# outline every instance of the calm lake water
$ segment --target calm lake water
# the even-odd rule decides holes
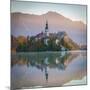
[[[87,71],[87,58],[86,51],[64,51],[60,52],[41,52],[35,53],[37,52],[27,53],[20,53],[12,54],[11,59],[11,86],[12,90],[19,88],[24,88],[41,87],[60,86],[77,85],[82,85],[87,84],[87,75],[86,77]]]

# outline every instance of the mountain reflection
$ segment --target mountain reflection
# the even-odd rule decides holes
[[[51,68],[56,68],[60,70],[65,70],[65,69],[67,66],[72,60],[73,59],[77,57],[79,55],[77,54],[72,54],[69,52],[62,51],[64,52],[61,52],[57,53],[59,52],[51,53],[53,52],[43,53],[30,53],[26,54],[24,53],[20,53],[12,55],[12,62],[11,63],[12,67],[15,65],[26,65],[28,67],[33,66],[31,67],[35,67],[43,72],[44,72],[46,81],[48,82],[48,75],[49,77],[48,72],[48,67]]]
[[[82,51],[72,52],[73,51],[68,52],[62,51],[64,52],[41,52],[35,53],[37,52],[27,53],[20,53],[12,54],[11,61],[11,76],[12,80],[11,83],[12,88],[31,87],[34,86],[61,86],[67,83],[68,83],[73,80],[79,80],[86,76],[86,52]],[[82,83],[86,84],[85,81],[82,81]]]

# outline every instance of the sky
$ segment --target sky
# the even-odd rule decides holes
[[[11,1],[11,12],[18,12],[27,13],[40,15],[48,12],[49,11],[54,11],[59,13],[68,18],[69,18],[74,21],[82,21],[86,24],[87,21],[86,20],[87,12],[86,14],[87,10],[87,6],[85,5],[78,5],[64,4],[47,3],[36,2],[32,2],[24,1],[26,2],[22,1]]]

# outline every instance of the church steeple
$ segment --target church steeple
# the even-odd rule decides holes
[[[48,31],[48,21],[46,20],[45,32],[47,33]]]
[[[48,28],[48,21],[46,19],[46,25],[45,30],[49,29]]]
[[[48,38],[49,34],[48,29],[48,21],[46,20],[45,32],[45,44],[48,45]]]

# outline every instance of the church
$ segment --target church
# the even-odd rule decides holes
[[[44,43],[47,45],[48,45],[49,35],[48,25],[48,21],[46,19],[45,30],[45,31],[40,33],[35,36],[35,39],[38,40],[43,38],[44,39]]]
[[[50,38],[50,37],[55,38],[56,38],[54,42],[55,42],[56,45],[59,45],[60,44],[61,50],[64,51],[67,49],[59,43],[61,42],[61,41],[64,37],[66,34],[64,31],[56,33],[49,33],[48,22],[46,19],[45,29],[44,32],[42,32],[36,35],[35,37],[36,41],[39,40],[43,38],[44,40],[44,44],[48,46],[48,42]]]

